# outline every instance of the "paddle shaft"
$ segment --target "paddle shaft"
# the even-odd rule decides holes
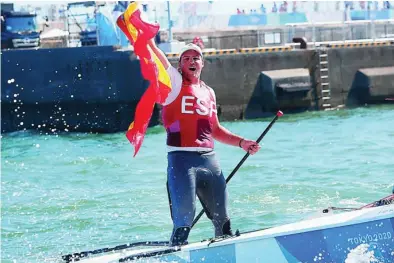
[[[261,141],[271,128],[278,118],[282,116],[284,114],[280,111],[278,111],[278,112],[274,118],[266,128],[260,136],[256,141],[258,143]],[[248,151],[245,155],[237,165],[226,179],[226,184],[228,183],[242,165],[246,160],[249,156],[250,154]],[[200,212],[194,220],[191,227],[192,229],[194,225],[195,225],[204,213],[204,210],[201,210]]]

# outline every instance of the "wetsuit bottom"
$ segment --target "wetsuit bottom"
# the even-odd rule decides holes
[[[231,235],[231,228],[227,208],[228,192],[227,194],[226,183],[218,162],[213,151],[204,153],[196,152],[177,151],[168,153],[168,177],[167,185],[171,214],[174,226],[171,238],[171,245],[177,245],[186,243],[196,211],[196,195],[197,195],[208,217],[213,223],[215,230],[215,236]]]

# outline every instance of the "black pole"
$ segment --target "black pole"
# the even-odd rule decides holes
[[[157,246],[158,247],[169,246],[169,242],[167,241],[142,241],[144,242],[127,243],[129,244],[120,245],[113,247],[98,249],[90,251],[86,251],[74,253],[66,255],[63,255],[62,258],[66,263],[77,261],[86,257],[93,255],[115,251],[123,250],[128,248],[145,246],[148,247],[153,247]]]
[[[270,123],[260,136],[256,141],[258,143],[263,139],[266,134],[270,129],[279,117],[280,117],[284,114],[280,111],[278,111],[275,117]],[[240,162],[237,165],[226,179],[226,183],[228,183],[242,165],[250,155],[249,152],[247,152]],[[191,227],[192,229],[194,225],[195,225],[204,213],[204,210],[201,210],[200,212],[194,220]]]

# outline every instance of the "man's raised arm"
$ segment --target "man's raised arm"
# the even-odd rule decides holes
[[[148,42],[149,44],[149,46],[156,55],[163,65],[166,70],[171,66],[171,65],[168,59],[162,50],[159,49],[155,43],[153,39],[152,39]]]

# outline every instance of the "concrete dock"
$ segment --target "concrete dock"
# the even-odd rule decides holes
[[[394,98],[394,41],[387,40],[364,43],[325,45],[312,49],[295,49],[289,46],[284,47],[220,50],[204,53],[205,65],[201,78],[216,91],[220,119],[228,121],[245,118],[255,118],[268,116],[274,113],[277,107],[286,112],[297,112],[305,110],[318,110],[329,109],[344,105],[355,106],[367,103],[388,103],[387,98]],[[131,51],[123,51],[108,47],[92,47],[2,51],[2,70],[1,74],[2,96],[2,133],[26,129],[43,129],[53,131],[107,132],[125,131],[133,119],[135,107],[148,84],[141,76],[139,61]],[[158,106],[152,119],[151,125],[159,124],[160,120],[160,112]],[[268,92],[275,100],[275,104],[267,100]],[[171,62],[175,65],[178,59],[170,55]],[[301,76],[294,76],[294,71],[302,72]],[[276,76],[272,82],[268,76]]]

